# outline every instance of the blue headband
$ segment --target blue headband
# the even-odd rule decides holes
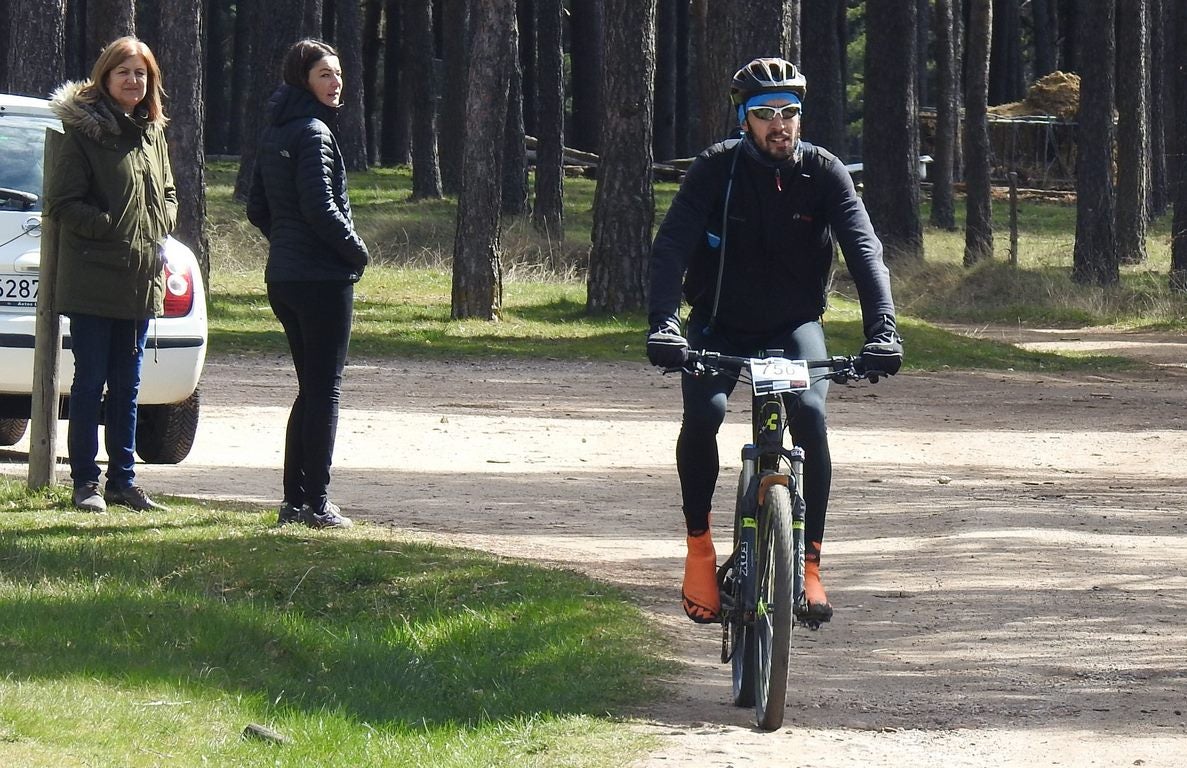
[[[775,99],[784,99],[796,105],[803,105],[800,99],[794,92],[767,92],[758,94],[749,98],[744,104],[738,107],[738,119],[740,124],[745,121],[746,111],[750,108],[757,105],[764,105]]]

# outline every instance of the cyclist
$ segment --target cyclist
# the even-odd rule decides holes
[[[711,145],[693,162],[655,238],[650,260],[648,358],[656,367],[679,369],[688,346],[748,357],[768,349],[781,349],[792,359],[828,358],[822,322],[836,241],[858,291],[866,342],[861,355],[868,368],[893,376],[902,364],[902,340],[896,331],[895,310],[881,244],[848,174],[836,156],[799,138],[806,79],[796,66],[780,58],[756,58],[733,76],[729,98],[736,109],[742,137]],[[683,419],[675,451],[688,539],[681,601],[688,617],[698,623],[717,622],[720,608],[715,553],[710,531],[711,502],[720,468],[716,435],[725,417],[726,402],[736,382],[729,376],[696,375],[682,375]],[[805,453],[806,550],[805,587],[809,619],[828,621],[833,612],[820,578],[819,565],[832,472],[824,417],[828,380],[821,380],[789,407],[789,426]],[[682,295],[691,307],[684,332],[677,317]]]

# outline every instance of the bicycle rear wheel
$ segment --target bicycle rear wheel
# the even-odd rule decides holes
[[[732,669],[732,700],[734,705],[740,707],[754,707],[754,636],[744,622],[741,612],[736,609],[744,603],[741,592],[742,580],[735,575],[731,582],[734,591],[733,600],[735,608],[728,620],[728,645]],[[736,552],[742,533],[742,516],[754,517],[754,512],[746,509],[745,497],[754,473],[748,463],[744,461],[742,470],[739,474],[734,523],[733,544]]]
[[[788,487],[784,485],[770,485],[766,492],[762,518],[765,530],[761,529],[757,556],[758,578],[758,610],[750,632],[753,636],[755,677],[754,686],[757,725],[764,730],[776,730],[783,724],[790,654],[790,641],[793,622],[793,555],[792,503]]]

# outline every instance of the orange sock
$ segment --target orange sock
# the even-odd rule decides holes
[[[685,612],[692,621],[699,623],[717,623],[720,609],[720,595],[716,575],[716,555],[710,532],[706,531],[698,536],[687,536],[687,551],[682,592],[682,601]]]
[[[805,573],[804,583],[805,597],[808,604],[808,616],[820,620],[829,620],[833,612],[821,580],[819,571],[821,542],[811,542],[807,547],[805,555]]]

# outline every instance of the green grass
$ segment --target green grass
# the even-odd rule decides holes
[[[579,178],[566,179],[566,238],[562,244],[544,241],[525,218],[505,219],[502,239],[505,271],[502,313],[498,322],[449,320],[455,200],[410,201],[411,171],[402,167],[351,175],[351,195],[358,225],[376,260],[358,287],[352,352],[364,356],[507,356],[642,361],[645,318],[641,311],[608,318],[586,315],[584,278],[590,243],[595,182]],[[1187,300],[1168,290],[1169,236],[1165,219],[1151,228],[1148,264],[1124,267],[1121,285],[1108,289],[1076,285],[1070,279],[1076,209],[1064,204],[1024,200],[1020,207],[1020,265],[1008,264],[1007,204],[998,201],[995,206],[997,259],[972,269],[963,268],[963,233],[926,229],[926,260],[921,264],[891,264],[894,292],[907,342],[906,369],[975,368],[1033,370],[1071,370],[1129,365],[1115,358],[1038,354],[945,331],[937,323],[1187,328]],[[230,196],[236,166],[217,162],[209,172],[212,261],[211,350],[233,352],[284,351],[286,341],[267,304],[261,273],[267,246]],[[831,346],[837,352],[855,351],[860,341],[854,291],[843,266],[838,266],[836,288],[826,320]],[[678,185],[656,184],[657,226]],[[958,205],[958,225],[963,225],[963,204]]]
[[[70,511],[67,488],[33,495],[11,480],[0,479],[0,727],[0,765],[241,766],[378,765],[402,766],[625,765],[647,745],[615,717],[654,696],[656,675],[667,671],[652,628],[621,593],[572,573],[530,567],[476,552],[414,543],[365,525],[348,532],[320,533],[299,527],[271,528],[274,513],[240,505],[172,501],[169,513],[93,515]],[[293,741],[282,746],[239,738],[250,722],[275,728]]]
[[[1187,329],[1187,296],[1171,292],[1168,285],[1171,255],[1170,214],[1152,223],[1147,234],[1147,261],[1142,264],[1122,266],[1120,284],[1106,288],[1074,284],[1070,276],[1075,242],[1076,210],[1072,204],[1022,199],[1018,207],[1019,245],[1018,266],[1010,265],[1009,211],[1007,202],[994,200],[995,258],[970,269],[962,266],[964,245],[964,203],[957,204],[957,231],[950,232],[929,228],[925,234],[925,264],[895,265],[895,302],[908,314],[934,321],[1055,327],[1114,326],[1122,328]],[[926,204],[922,215],[926,221],[930,213]]]

